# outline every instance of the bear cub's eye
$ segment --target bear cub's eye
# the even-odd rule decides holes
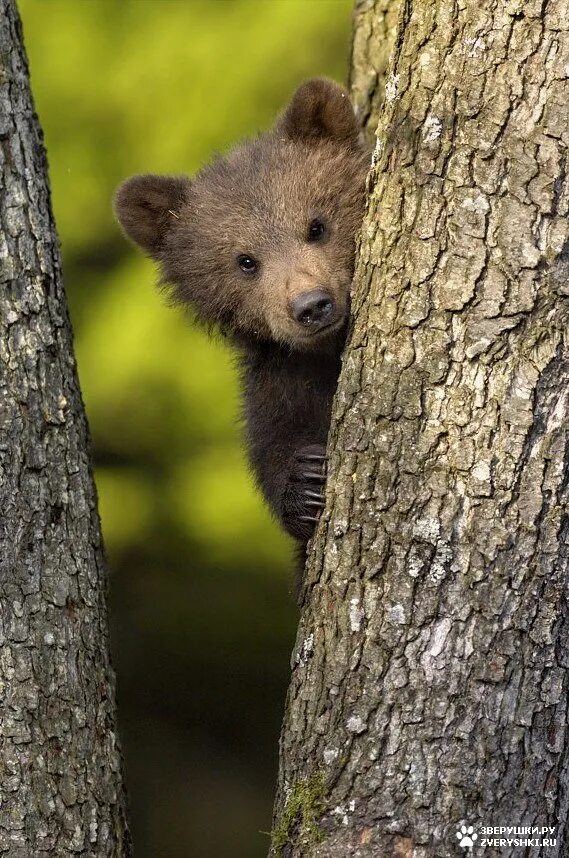
[[[320,240],[325,235],[326,229],[325,224],[319,219],[313,219],[309,225],[307,237],[307,242],[315,242]]]
[[[254,274],[258,268],[258,264],[256,260],[250,256],[245,254],[237,256],[237,261],[240,268],[244,273],[249,274]]]

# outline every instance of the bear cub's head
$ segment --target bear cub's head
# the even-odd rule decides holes
[[[302,83],[273,129],[214,161],[193,178],[150,175],[133,176],[121,185],[116,193],[115,210],[124,232],[159,263],[162,282],[172,287],[176,298],[192,305],[197,316],[205,322],[214,323],[239,342],[268,341],[303,350],[327,349],[346,327],[356,239],[363,215],[365,180],[370,156],[359,142],[357,121],[346,90],[331,81],[316,79]]]

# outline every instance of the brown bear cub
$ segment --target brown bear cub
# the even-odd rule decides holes
[[[356,236],[362,220],[369,154],[359,142],[357,122],[346,90],[331,81],[317,79],[303,83],[272,130],[217,159],[193,178],[146,175],[132,177],[119,187],[115,200],[115,212],[125,233],[158,262],[162,283],[170,286],[177,300],[192,307],[197,318],[220,328],[232,341],[241,358],[246,437],[251,464],[263,494],[287,531],[304,545],[311,536],[324,503],[325,448],[347,325]]]

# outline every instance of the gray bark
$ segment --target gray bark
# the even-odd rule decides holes
[[[569,640],[568,576],[569,388],[569,176],[569,0],[466,0],[403,0],[385,89],[355,279],[354,324],[339,385],[330,440],[327,506],[312,546],[283,730],[272,854],[290,856],[436,858],[465,854],[456,837],[458,825],[473,825],[481,846],[484,826],[552,826],[556,845],[522,847],[509,842],[484,848],[484,856],[565,856],[568,850],[569,772],[568,694]],[[370,2],[364,14],[373,15],[386,4]]]
[[[0,854],[16,858],[35,856],[122,856],[130,854],[115,721],[114,678],[109,662],[105,597],[107,575],[103,556],[95,490],[89,464],[87,428],[76,373],[70,328],[61,279],[59,251],[51,211],[45,157],[38,120],[34,113],[18,14],[13,0],[0,0],[0,502],[2,514],[0,530]]]

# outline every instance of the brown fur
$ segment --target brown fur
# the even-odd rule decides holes
[[[370,156],[359,146],[357,124],[346,91],[331,81],[316,80],[303,83],[273,130],[219,158],[192,179],[146,175],[133,177],[120,187],[115,197],[115,211],[125,233],[158,261],[162,282],[172,288],[175,298],[191,305],[200,320],[217,325],[233,339],[242,356],[248,446],[253,468],[267,498],[290,532],[305,542],[312,530],[308,512],[317,512],[315,499],[306,507],[306,481],[321,494],[320,480],[301,476],[311,472],[301,454],[298,468],[298,452],[312,446],[324,450],[348,314],[356,234],[362,220],[365,177]],[[324,290],[334,307],[332,322],[320,330],[308,330],[294,315],[294,301],[316,289]],[[243,273],[237,261],[244,254],[259,262],[254,274]],[[315,242],[307,238],[309,227],[316,219],[326,226],[324,235]]]

